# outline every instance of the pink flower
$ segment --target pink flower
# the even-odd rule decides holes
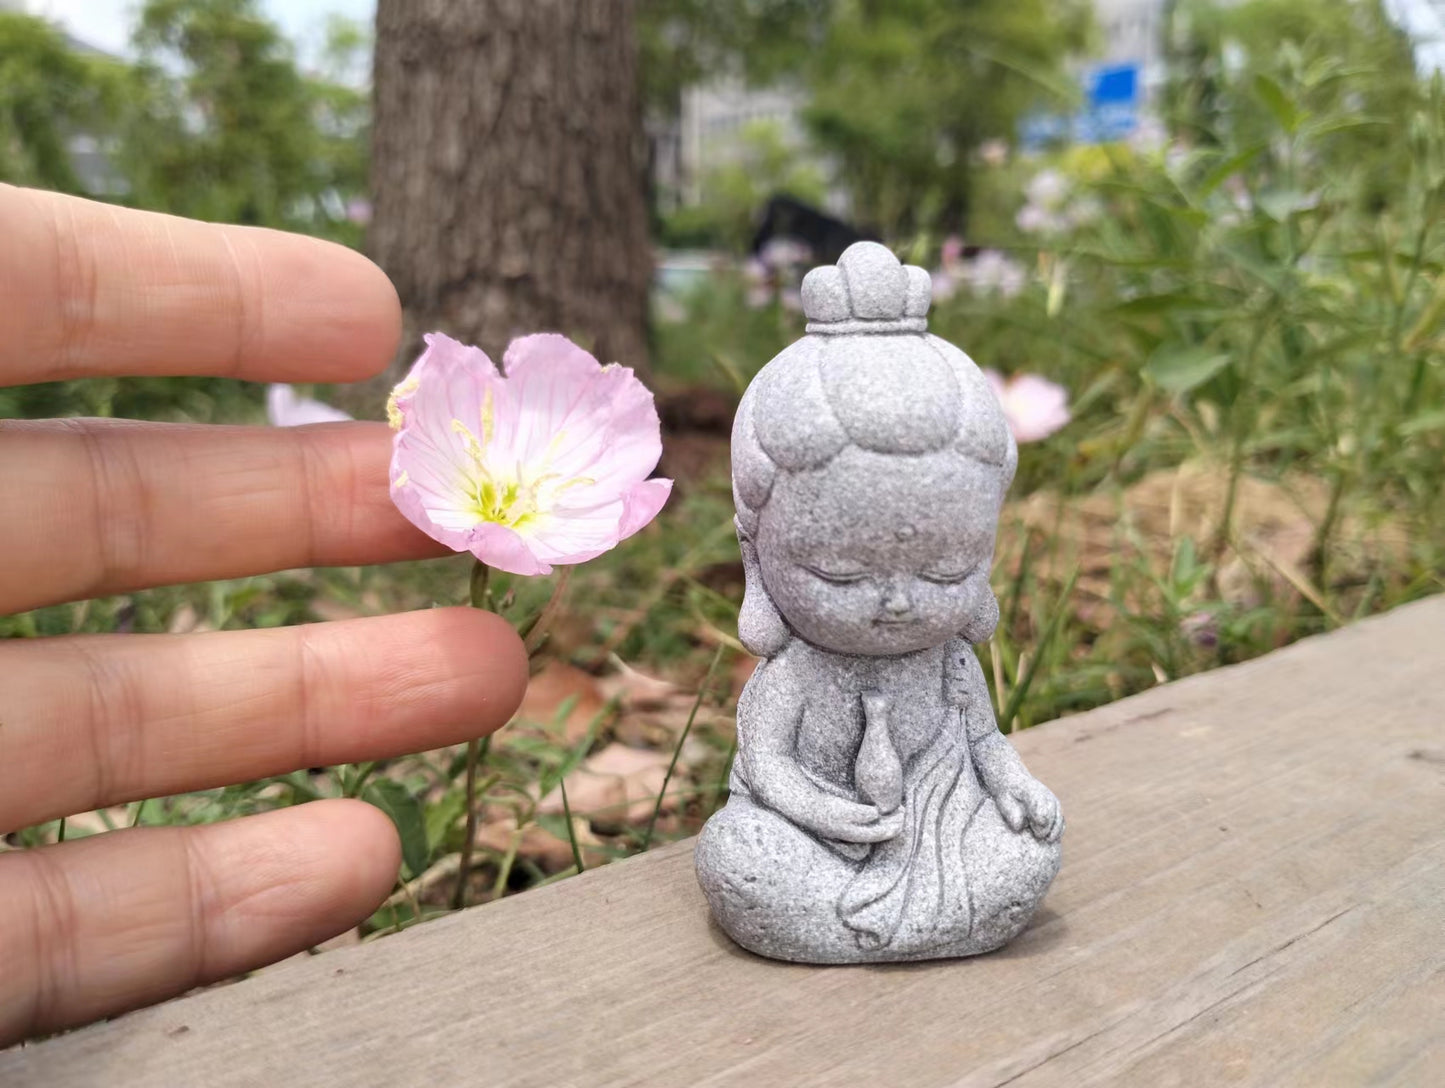
[[[371,202],[364,198],[354,198],[346,203],[345,212],[347,220],[355,224],[365,226],[371,222],[373,210]]]
[[[974,294],[982,296],[996,292],[1005,299],[1015,298],[1023,291],[1027,283],[1028,274],[1025,267],[998,250],[982,250],[966,265],[965,272]]]
[[[950,234],[943,241],[941,247],[940,261],[944,270],[951,272],[956,272],[963,259],[965,244],[963,238],[957,234]]]
[[[298,426],[318,423],[348,421],[354,418],[341,410],[316,400],[299,395],[290,384],[270,384],[267,389],[267,415],[270,425],[279,427]]]
[[[404,515],[428,535],[458,551],[469,551],[489,566],[521,575],[549,574],[553,564],[575,564],[596,557],[651,522],[668,498],[673,481],[647,478],[661,455],[660,425],[653,398],[629,368],[600,363],[562,335],[542,334],[515,339],[504,354],[504,377],[483,351],[434,332],[425,337],[427,348],[392,394],[387,413],[396,433],[390,472],[392,499]]]
[[[984,373],[999,400],[1015,440],[1020,443],[1042,440],[1063,427],[1070,419],[1067,391],[1061,386],[1035,374],[1018,374],[1006,381],[995,370],[985,368]]]

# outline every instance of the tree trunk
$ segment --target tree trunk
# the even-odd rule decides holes
[[[646,300],[651,273],[644,177],[646,149],[639,98],[632,0],[379,0],[376,20],[372,170],[374,217],[368,241],[371,254],[395,282],[408,317],[402,363],[415,356],[421,332],[437,329],[485,349],[497,362],[511,336],[538,331],[561,331],[607,362],[646,367]]]

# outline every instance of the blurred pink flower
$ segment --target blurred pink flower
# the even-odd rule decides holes
[[[1212,649],[1218,645],[1219,637],[1219,624],[1217,616],[1207,611],[1196,611],[1182,618],[1180,625],[1181,634],[1191,643],[1201,648]]]
[[[1000,402],[1012,433],[1018,443],[1039,441],[1054,433],[1070,421],[1067,392],[1063,387],[1040,376],[1026,373],[1015,375],[1006,381],[997,371],[985,368],[984,373]]]
[[[1028,203],[1047,209],[1057,209],[1062,205],[1069,194],[1071,187],[1069,180],[1058,170],[1047,168],[1036,174],[1025,186],[1025,195]]]
[[[930,272],[931,290],[931,299],[933,303],[943,303],[952,298],[957,292],[958,282],[954,274],[944,268],[940,267]]]
[[[966,267],[965,274],[974,294],[987,295],[995,292],[1005,299],[1015,298],[1023,291],[1027,283],[1028,273],[1024,266],[997,250],[981,250]]]
[[[979,156],[984,163],[990,166],[997,167],[1002,165],[1007,161],[1009,153],[1009,146],[1006,141],[999,139],[990,139],[982,143],[979,147]]]
[[[354,198],[347,202],[345,210],[346,218],[352,223],[364,226],[370,223],[372,216],[372,205],[370,201],[364,198]]]
[[[647,478],[661,455],[660,425],[653,397],[628,367],[605,366],[563,336],[543,333],[514,340],[504,354],[504,377],[484,352],[437,333],[426,335],[426,350],[392,394],[387,415],[396,433],[390,472],[392,499],[404,515],[428,535],[458,551],[469,551],[488,566],[522,575],[549,574],[553,564],[576,564],[600,555],[650,522],[668,499],[673,481]]]
[[[267,389],[266,404],[268,421],[272,426],[287,427],[329,422],[348,421],[354,417],[341,410],[314,399],[301,396],[290,384],[270,384]]]
[[[942,241],[940,256],[940,261],[943,269],[951,272],[956,271],[963,258],[963,254],[965,246],[964,240],[959,234],[950,234]]]

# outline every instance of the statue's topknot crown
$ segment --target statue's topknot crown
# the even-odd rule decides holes
[[[802,299],[809,334],[885,333],[926,332],[926,315],[932,298],[929,272],[919,267],[902,264],[884,245],[866,241],[853,244],[840,256],[837,264],[815,268],[802,281]]]

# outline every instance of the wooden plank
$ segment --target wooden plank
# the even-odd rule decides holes
[[[1445,600],[1436,598],[1252,662],[1187,680],[1020,735],[1016,743],[1033,770],[1061,795],[1069,818],[1064,869],[1033,927],[1005,951],[973,960],[907,966],[815,968],[770,963],[740,951],[709,925],[686,843],[359,947],[330,953],[38,1045],[0,1053],[0,1085],[21,1086],[475,1085],[1175,1085],[1445,1085]]]

